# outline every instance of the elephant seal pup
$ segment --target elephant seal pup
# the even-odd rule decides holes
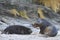
[[[46,20],[44,19],[39,19],[38,22],[33,24],[34,27],[39,27],[40,29],[40,33],[43,34],[47,35],[48,36],[52,37],[56,36],[58,32],[55,26],[54,26]],[[40,22],[39,23],[39,21],[40,21]],[[42,22],[41,23],[41,21],[42,21]]]
[[[24,26],[18,25],[12,25],[8,27],[1,33],[4,34],[31,34],[32,32],[32,30],[31,29]]]

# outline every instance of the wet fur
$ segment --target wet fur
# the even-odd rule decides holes
[[[40,29],[40,32],[38,33],[44,34],[48,36],[52,37],[56,36],[58,32],[57,31],[56,27],[51,24],[46,20],[42,19],[43,22],[39,24],[40,23],[36,23],[32,26],[37,27],[41,28]]]
[[[32,32],[32,30],[31,29],[24,26],[18,25],[13,25],[8,27],[1,33],[6,34],[31,34]]]

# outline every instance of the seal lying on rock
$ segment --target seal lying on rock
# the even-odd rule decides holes
[[[31,29],[24,26],[18,25],[12,25],[8,27],[1,33],[4,34],[31,34],[32,32],[32,30]]]
[[[40,33],[43,34],[47,35],[48,36],[52,37],[56,36],[58,32],[57,31],[56,27],[54,26],[46,20],[44,19],[39,19],[38,22],[34,23],[33,26],[35,27],[39,27],[40,29]],[[39,21],[40,21],[40,22],[39,23]]]

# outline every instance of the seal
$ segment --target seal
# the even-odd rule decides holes
[[[48,36],[52,37],[56,36],[58,32],[56,27],[54,26],[46,20],[44,19],[39,19],[38,22],[34,23],[33,26],[34,27],[39,27],[40,28],[40,32],[38,33],[44,34]],[[40,21],[40,22],[39,23],[39,21]]]
[[[31,29],[24,26],[18,25],[10,25],[12,26],[8,26],[2,33],[3,34],[31,34],[32,32],[32,30]]]

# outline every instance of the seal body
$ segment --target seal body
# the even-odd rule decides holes
[[[32,30],[31,29],[24,26],[18,25],[12,25],[8,27],[1,33],[10,34],[31,34],[32,32]]]
[[[56,36],[58,32],[57,33],[57,29],[53,26],[50,26],[46,27],[44,31],[42,32],[48,36],[52,37]]]
[[[58,32],[56,27],[54,26],[46,20],[44,19],[40,19],[42,20],[38,20],[39,21],[33,25],[35,27],[39,27],[40,28],[40,32],[38,33],[44,34],[48,36],[52,37],[56,36]],[[38,22],[41,21],[43,22]]]

